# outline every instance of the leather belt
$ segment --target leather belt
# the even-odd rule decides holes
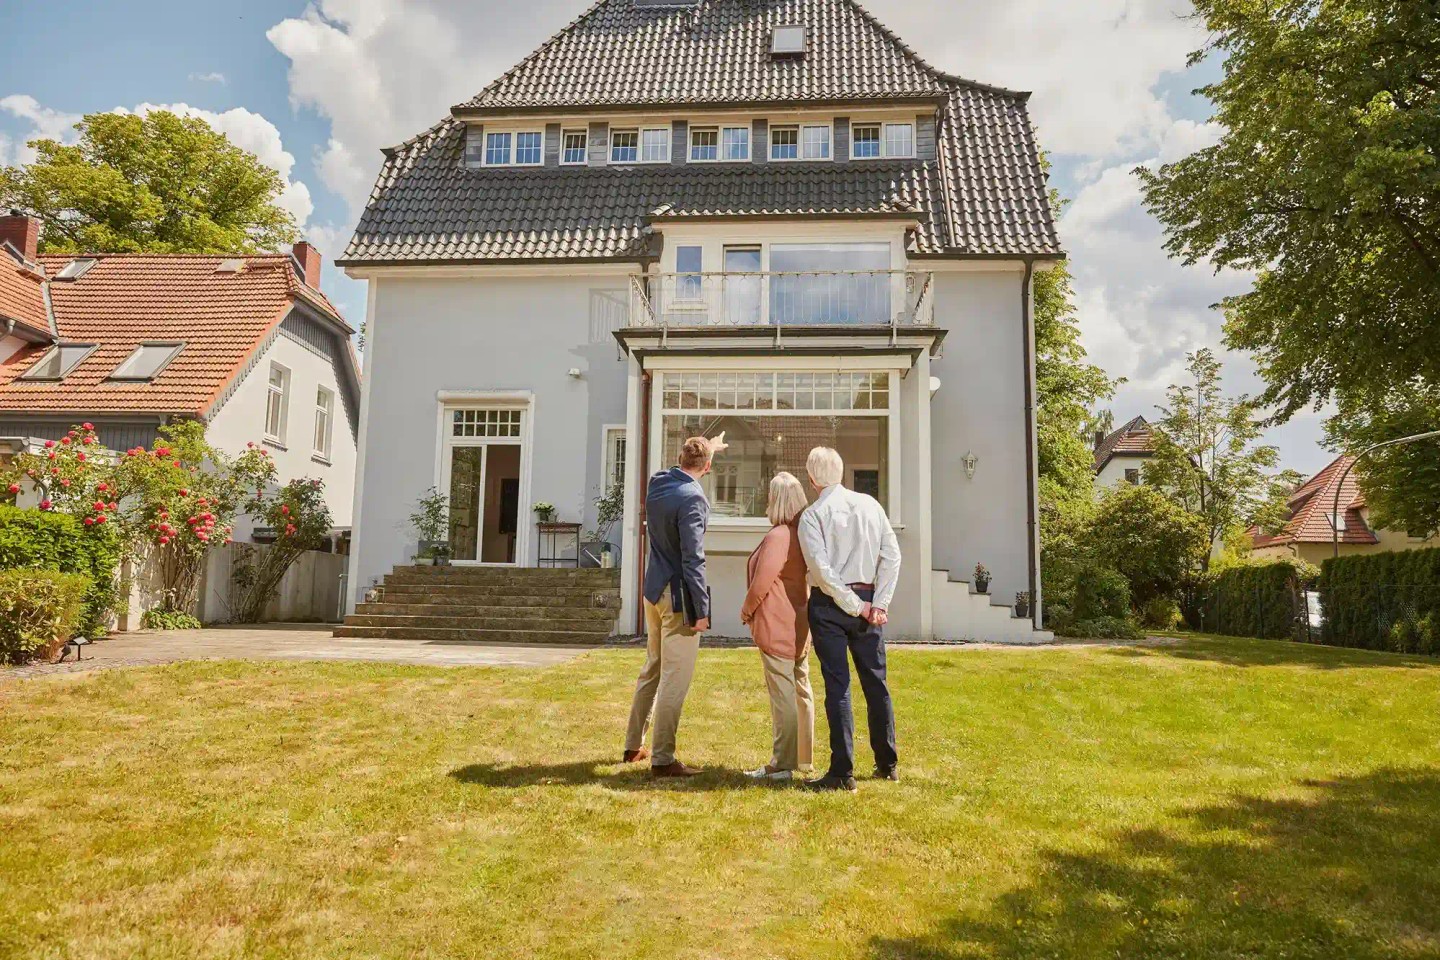
[[[868,583],[853,583],[846,585],[853,590],[875,590],[874,584]]]

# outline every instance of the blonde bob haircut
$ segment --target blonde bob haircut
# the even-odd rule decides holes
[[[802,486],[796,477],[788,472],[780,472],[773,477],[769,485],[768,498],[767,517],[772,524],[777,526],[792,523],[807,506],[808,501]]]

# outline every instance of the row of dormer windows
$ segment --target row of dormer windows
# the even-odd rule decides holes
[[[769,124],[767,142],[758,146],[770,162],[827,161],[835,159],[835,123],[825,121]],[[470,141],[467,146],[467,164],[473,166],[542,166],[545,162],[545,128],[485,130],[482,139]],[[612,165],[669,164],[675,160],[676,137],[670,124],[611,126],[604,144],[606,162]],[[689,125],[682,146],[688,163],[740,163],[753,161],[754,128],[749,123]],[[908,120],[849,122],[849,158],[853,160],[914,158],[917,154],[916,123]],[[561,128],[558,161],[563,166],[583,166],[592,163],[591,130],[579,126]]]

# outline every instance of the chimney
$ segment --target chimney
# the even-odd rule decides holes
[[[302,279],[306,285],[318,290],[320,286],[320,278],[323,258],[320,252],[310,243],[302,240],[294,244],[292,248],[292,255],[299,265]]]
[[[26,260],[34,261],[38,253],[38,244],[41,222],[38,218],[31,217],[16,209],[10,209],[4,216],[0,216],[0,243],[9,242],[17,249]]]
[[[1097,451],[1101,447],[1106,437],[1106,433],[1101,430],[1096,430],[1094,434],[1094,447]]]

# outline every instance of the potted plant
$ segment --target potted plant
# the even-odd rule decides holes
[[[1028,618],[1030,611],[1030,596],[1028,591],[1021,591],[1016,594],[1014,606],[1015,614],[1018,618]]]
[[[418,566],[449,565],[450,547],[448,540],[449,526],[449,498],[432,486],[416,503],[416,507],[409,519],[419,541],[415,561]]]
[[[556,508],[553,504],[542,501],[536,502],[533,506],[533,511],[538,521],[542,523],[550,523],[555,522],[557,513]]]
[[[973,576],[973,580],[976,591],[980,594],[988,594],[989,587],[991,580],[991,574],[983,564],[977,563],[974,569]]]
[[[615,526],[623,518],[624,502],[624,484],[618,482],[611,485],[605,493],[592,500],[596,510],[596,529],[586,532],[583,552],[586,559],[604,569],[613,569],[617,564],[618,546],[608,540]]]

